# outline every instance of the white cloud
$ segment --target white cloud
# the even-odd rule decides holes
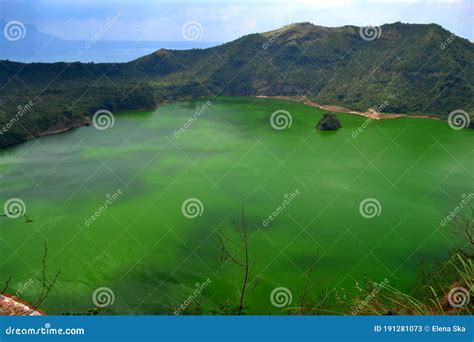
[[[8,20],[14,19],[37,25],[39,29],[66,39],[81,39],[86,40],[103,25],[107,18],[120,10],[123,15],[118,22],[103,39],[114,40],[181,40],[181,26],[188,21],[197,21],[204,27],[205,33],[202,39],[206,41],[228,41],[248,33],[268,31],[292,23],[307,21],[324,26],[363,25],[370,22],[378,25],[398,21],[413,23],[437,23],[455,33],[473,40],[474,34],[473,26],[461,28],[460,22],[465,21],[473,12],[472,2],[468,0],[327,0],[229,0],[191,0],[178,2],[167,0],[162,1],[140,0],[133,1],[119,0],[97,1],[99,0],[63,2],[56,0],[45,0],[36,2],[36,7],[15,5],[3,6],[0,18]],[[75,15],[81,4],[86,7]],[[3,0],[8,3],[16,4],[10,0]],[[77,5],[76,11],[71,10]]]

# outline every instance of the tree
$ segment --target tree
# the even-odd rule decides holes
[[[335,114],[328,112],[326,112],[318,122],[316,126],[317,130],[328,131],[333,131],[338,129],[342,126],[339,120]]]
[[[464,212],[459,212],[454,215],[450,221],[448,226],[450,230],[453,235],[459,237],[465,241],[467,241],[472,249],[474,249],[474,205],[470,204]],[[471,196],[472,194],[468,195]]]
[[[46,242],[44,244],[44,252],[42,260],[42,287],[41,292],[36,301],[33,305],[21,302],[14,296],[10,296],[6,294],[7,289],[9,288],[9,284],[12,279],[12,276],[9,277],[6,282],[4,287],[0,293],[12,299],[9,301],[11,302],[6,308],[4,313],[0,307],[0,314],[5,314],[6,311],[8,314],[21,315],[29,315],[38,312],[42,313],[38,308],[48,297],[51,291],[59,276],[60,271],[57,272],[52,281],[48,283],[46,276],[47,262],[46,264],[48,250]]]
[[[49,284],[47,283],[46,274],[47,266],[46,262],[48,249],[47,246],[46,241],[44,244],[44,252],[42,260],[42,272],[41,270],[42,278],[42,289],[40,294],[36,302],[33,307],[35,309],[39,307],[49,295],[50,292],[57,280],[60,274],[59,270],[55,275],[53,279]]]
[[[242,211],[241,215],[242,225],[240,226],[234,223],[235,229],[238,235],[238,240],[230,238],[227,234],[227,237],[221,229],[218,230],[218,234],[220,251],[220,260],[226,262],[230,262],[242,268],[244,273],[243,276],[239,299],[239,306],[237,311],[237,315],[241,315],[244,307],[246,291],[249,283],[250,269],[249,247],[248,232],[245,219],[244,207],[242,205]],[[255,264],[255,256],[254,259],[252,266]]]

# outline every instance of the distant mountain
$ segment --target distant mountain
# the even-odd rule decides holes
[[[69,41],[38,31],[36,27],[32,25],[24,25],[24,29],[18,26],[22,32],[17,34],[24,33],[24,37],[16,40],[9,40],[4,32],[7,22],[0,20],[0,60],[10,60],[20,62],[83,62],[127,62],[162,48],[173,49],[181,49],[204,48],[218,45],[218,43],[210,42],[188,41],[110,41],[98,40],[91,43],[91,41]]]
[[[1,46],[0,53],[1,59],[7,59],[9,58],[4,56],[14,55],[25,56],[30,55],[32,56],[46,44],[62,44],[64,41],[54,36],[47,34],[38,31],[35,26],[21,23],[13,23],[0,20],[0,42]],[[11,24],[8,27],[7,24]]]
[[[14,143],[43,132],[84,124],[97,109],[118,110],[123,109],[152,108],[166,100],[197,96],[220,95],[306,95],[309,99],[325,104],[335,104],[362,111],[385,104],[385,112],[435,115],[444,119],[454,110],[461,109],[473,115],[474,111],[473,84],[474,74],[474,44],[449,32],[435,24],[426,25],[394,23],[381,26],[374,36],[354,26],[331,28],[302,23],[287,26],[275,31],[248,35],[231,42],[207,49],[177,50],[162,49],[131,62],[122,64],[62,63],[47,64],[41,63],[26,64],[11,62],[0,62],[0,83],[2,91],[0,97],[0,127],[11,121],[17,114],[17,106],[33,101],[33,109],[22,117],[21,125],[14,125],[0,137],[0,146]]]

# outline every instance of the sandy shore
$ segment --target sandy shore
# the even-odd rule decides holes
[[[257,98],[261,98],[278,99],[291,101],[305,104],[312,107],[316,107],[322,109],[335,112],[339,112],[352,114],[359,115],[376,120],[385,119],[408,118],[417,118],[430,119],[441,120],[440,118],[432,116],[401,114],[386,113],[382,114],[374,109],[369,109],[365,112],[356,111],[345,108],[340,106],[332,105],[323,105],[309,100],[304,96],[272,96],[258,95]]]

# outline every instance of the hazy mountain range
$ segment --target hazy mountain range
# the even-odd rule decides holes
[[[306,95],[312,100],[325,104],[335,104],[362,111],[386,103],[385,112],[435,115],[444,119],[454,110],[461,109],[473,115],[474,111],[473,85],[474,73],[474,43],[456,36],[436,24],[425,25],[396,23],[383,25],[374,32],[366,32],[355,26],[331,28],[318,26],[308,23],[299,23],[261,34],[250,34],[228,43],[205,49],[177,50],[161,49],[151,54],[127,63],[28,63],[0,62],[0,127],[9,124],[18,114],[18,106],[33,102],[32,108],[19,118],[7,131],[0,135],[0,146],[16,143],[44,132],[64,129],[86,123],[94,112],[100,109],[115,110],[153,108],[164,101],[199,96],[222,95]]]
[[[9,60],[21,62],[122,62],[128,62],[162,48],[173,49],[182,49],[205,48],[217,45],[220,43],[193,41],[109,41],[91,38],[89,41],[69,41],[38,31],[36,27],[32,25],[24,25],[24,37],[14,41],[7,40],[5,33],[0,35],[0,60]],[[7,22],[0,20],[0,32],[3,33]]]

